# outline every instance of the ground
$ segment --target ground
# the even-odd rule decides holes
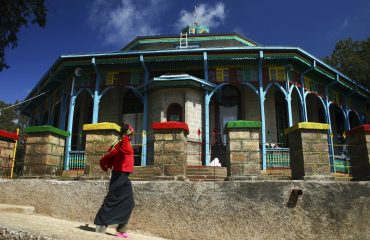
[[[8,240],[12,239],[23,240],[31,240],[35,239],[42,240],[50,240],[54,239],[63,240],[91,240],[118,239],[114,236],[115,232],[114,226],[109,228],[107,234],[103,234],[95,233],[95,225],[89,222],[80,222],[54,218],[35,214],[33,212],[33,207],[17,206],[0,204],[0,239],[4,239]],[[148,234],[135,231],[129,231],[129,239],[136,240],[159,240],[165,239]]]

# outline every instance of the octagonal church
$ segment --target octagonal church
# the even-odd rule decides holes
[[[135,150],[135,166],[155,166],[159,138],[154,136],[153,123],[185,123],[188,129],[186,133],[185,164],[190,167],[213,166],[229,167],[237,162],[235,150],[245,154],[249,143],[255,141],[256,164],[261,172],[270,169],[292,169],[292,148],[296,141],[289,138],[286,130],[302,123],[313,123],[325,125],[323,136],[327,151],[325,159],[331,172],[335,171],[335,159],[343,159],[343,148],[335,147],[344,143],[345,132],[368,122],[369,112],[369,90],[299,47],[277,46],[265,46],[236,33],[210,33],[207,27],[194,23],[185,28],[180,35],[156,36],[139,36],[120,50],[115,52],[62,55],[55,61],[26,98],[33,100],[22,106],[22,112],[30,118],[27,134],[37,133],[39,129],[48,129],[57,135],[58,131],[65,133],[57,161],[53,163],[48,160],[36,163],[31,157],[31,150],[26,152],[25,168],[31,169],[33,164],[55,165],[65,171],[78,168],[86,170],[89,161],[88,144],[91,140],[87,136],[92,126],[119,126],[125,123],[131,124],[136,130],[132,143]],[[236,147],[231,130],[227,129],[228,123],[243,122],[257,127],[257,139],[252,139],[253,131],[249,132],[250,141],[239,140],[242,147]],[[230,168],[227,173],[231,175],[240,170]],[[245,161],[242,169],[249,169]],[[250,154],[239,159],[243,162]],[[101,149],[109,148],[109,143]],[[32,143],[29,136],[27,144]]]

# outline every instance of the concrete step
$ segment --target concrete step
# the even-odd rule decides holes
[[[0,212],[10,212],[17,213],[30,214],[34,214],[35,212],[35,210],[33,206],[17,205],[4,204],[0,204]]]

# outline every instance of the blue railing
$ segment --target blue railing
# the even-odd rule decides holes
[[[266,158],[267,168],[270,169],[290,169],[290,159],[289,152],[290,152],[289,148],[267,148],[266,151]]]
[[[84,169],[85,165],[85,151],[70,151],[69,154],[69,169],[73,170],[74,169]]]
[[[335,167],[336,173],[340,173],[351,174],[351,169],[350,158],[346,156],[342,155],[340,156],[336,155],[334,156],[335,160]]]

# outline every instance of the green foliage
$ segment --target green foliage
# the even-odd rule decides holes
[[[16,111],[17,109],[16,107],[12,107],[5,110],[1,110],[0,121],[0,128],[1,130],[5,130],[11,132],[15,132],[18,127],[19,131],[19,140],[17,146],[17,150],[16,155],[14,172],[15,176],[19,176],[22,174],[25,151],[24,136],[24,128],[27,122],[27,118],[26,117],[22,115],[18,115]],[[7,107],[11,104],[7,104],[1,101],[0,102],[0,109],[6,108]]]
[[[27,27],[29,22],[33,24],[37,23],[40,27],[44,27],[46,23],[46,19],[47,11],[43,0],[0,0],[0,64],[0,72],[4,69],[9,67],[5,61],[5,48],[10,46],[13,50],[17,45],[18,40],[17,35],[22,25]]]
[[[1,111],[0,120],[0,128],[1,130],[5,130],[10,132],[14,132],[16,130],[17,126],[16,122],[15,124],[15,119],[17,118],[15,110],[12,108],[4,110]],[[9,105],[1,101],[0,102],[0,109],[7,107]]]
[[[369,83],[370,73],[370,36],[366,40],[360,41],[355,41],[350,38],[341,40],[337,43],[333,52],[330,56],[324,58],[323,60],[354,80],[359,82],[365,86],[370,88],[370,81]]]

